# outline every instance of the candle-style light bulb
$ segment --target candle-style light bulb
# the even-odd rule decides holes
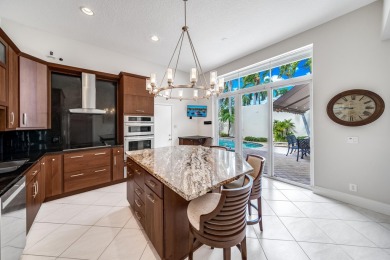
[[[147,91],[151,91],[152,89],[151,83],[149,79],[147,79],[146,82],[146,89]]]
[[[211,73],[210,71],[210,85],[212,85],[212,86],[216,84],[217,80],[217,73],[216,71],[212,71]]]
[[[197,72],[196,68],[192,68],[191,71],[190,78],[190,82],[194,84],[195,83],[197,82]]]
[[[222,92],[224,88],[224,78],[220,78],[218,81],[219,92]]]
[[[150,82],[152,86],[156,85],[156,74],[154,73],[152,73],[150,77]]]
[[[173,81],[173,70],[170,68],[168,68],[167,71],[167,80],[170,85]]]

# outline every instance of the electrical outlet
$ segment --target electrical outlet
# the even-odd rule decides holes
[[[351,144],[355,144],[359,143],[359,138],[357,137],[347,137],[347,143]]]
[[[349,190],[352,192],[357,192],[357,188],[358,188],[356,184],[349,184]]]

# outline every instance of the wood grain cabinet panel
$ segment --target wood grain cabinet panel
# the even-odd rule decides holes
[[[30,229],[39,210],[45,198],[45,181],[44,177],[45,173],[45,160],[41,160],[35,164],[26,174],[26,200],[27,222],[27,231]]]
[[[4,40],[0,38],[0,105],[3,106],[7,106],[8,80],[7,69],[8,59],[7,55],[8,49],[8,45]]]
[[[125,94],[124,97],[124,114],[127,115],[154,115],[154,97],[135,96],[133,95]]]
[[[8,96],[7,119],[7,129],[16,129],[19,125],[19,59],[17,54],[12,48],[8,48]]]
[[[80,170],[88,169],[96,167],[111,165],[111,151],[108,147],[107,149],[100,149],[78,152],[66,153],[64,156],[64,173],[79,171]]]
[[[63,162],[61,153],[57,155],[50,155],[45,157],[45,164],[46,162],[45,169],[45,196],[48,197],[59,195],[63,193],[63,173],[62,162]]]
[[[110,182],[111,179],[110,166],[106,166],[104,167],[100,167],[92,169],[87,169],[69,173],[64,173],[64,192],[69,192],[77,190],[94,186],[105,183]]]
[[[163,254],[163,247],[164,243],[163,234],[163,218],[164,220],[163,211],[163,200],[158,197],[149,187],[145,186],[145,230],[154,247],[160,256],[164,255]]]
[[[19,72],[20,100],[20,110],[19,112],[20,128],[46,129],[48,125],[48,95],[47,66],[24,57],[20,57],[19,62],[20,71]]]
[[[132,167],[134,163],[133,161],[128,158],[127,159],[127,195],[127,199],[132,209],[133,207],[134,209],[134,184],[135,186],[134,179],[134,172]]]
[[[113,180],[119,180],[124,179],[124,151],[123,147],[118,147],[120,148],[113,148],[112,151],[113,160],[112,165],[113,171],[112,169],[113,176]]]
[[[149,97],[150,95],[148,91],[146,91],[146,80],[145,78],[141,78],[128,76],[123,76],[124,92],[124,94],[127,94],[139,96],[144,96]]]

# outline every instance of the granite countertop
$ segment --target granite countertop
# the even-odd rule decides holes
[[[239,154],[232,152],[200,146],[190,146],[183,145],[126,152],[128,156],[151,174],[186,200],[189,201],[223,185],[237,179],[242,176],[253,171],[253,169]]]
[[[183,137],[177,137],[180,139],[201,139],[210,138],[212,137],[204,136],[185,136]]]

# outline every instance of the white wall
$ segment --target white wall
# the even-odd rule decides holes
[[[379,119],[369,125],[357,127],[347,127],[339,125],[330,120],[326,112],[327,103],[333,96],[342,91],[357,88],[367,89],[375,92],[380,95],[388,106],[390,105],[390,91],[388,74],[390,66],[390,41],[381,41],[382,11],[383,1],[377,1],[372,4],[305,32],[216,69],[220,75],[313,43],[314,47],[313,62],[313,88],[314,146],[315,150],[314,163],[314,182],[316,186],[349,194],[348,183],[358,184],[358,192],[350,194],[389,204],[390,200],[390,177],[387,159],[389,151],[390,116],[387,108]],[[345,139],[349,136],[359,136],[359,144],[347,144]]]
[[[65,38],[29,27],[6,19],[1,19],[1,27],[14,42],[18,46],[21,51],[41,59],[66,65],[110,73],[117,74],[122,71],[146,76],[153,72],[157,73],[158,77],[162,77],[166,68],[162,66],[148,62],[117,52],[105,49],[81,42]],[[172,126],[174,144],[178,144],[177,136],[182,136],[195,135],[207,132],[207,128],[203,129],[203,125],[198,123],[201,119],[194,118],[191,120],[186,117],[186,108],[187,104],[195,104],[194,101],[185,102],[187,101],[166,100],[165,98],[157,98],[154,103],[167,103],[172,104],[173,118]],[[186,73],[179,71],[176,75],[176,82],[186,82],[190,76]],[[56,61],[46,58],[50,51],[54,51],[54,56],[64,58],[63,62]]]
[[[384,5],[383,9],[382,28],[382,39],[385,40],[389,40],[390,38],[390,0],[383,0]]]

